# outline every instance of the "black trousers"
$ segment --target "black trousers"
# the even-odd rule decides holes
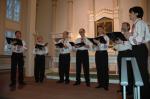
[[[34,69],[34,73],[35,81],[37,82],[41,81],[39,82],[43,82],[45,75],[45,55],[36,55],[35,58],[34,63],[35,61],[34,66],[35,64]]]
[[[102,86],[108,87],[109,83],[109,76],[108,61],[108,52],[106,51],[96,51],[95,56],[95,60],[96,64],[97,74],[98,84]]]
[[[90,83],[89,70],[89,55],[88,50],[78,50],[76,53],[76,82],[80,82],[79,83],[81,82],[80,76],[81,78],[81,65],[83,65],[83,70],[86,83],[89,84]]]
[[[127,71],[128,79],[129,85],[128,83],[127,90],[128,94],[132,94],[133,92],[133,84],[134,82],[133,73],[131,61],[127,61]],[[121,81],[121,61],[123,57],[133,57],[133,52],[131,50],[127,50],[125,51],[119,51],[118,54],[117,59],[118,69],[119,77],[119,81]],[[121,89],[122,91],[122,88]]]
[[[65,81],[69,81],[69,77],[70,65],[70,53],[66,53],[68,54],[60,54],[59,57],[59,73],[60,81],[64,81],[64,77],[65,77]]]
[[[18,80],[19,84],[22,84],[24,80],[24,64],[23,53],[17,53],[13,52],[11,58],[11,83],[14,85],[16,85],[16,76],[18,70]]]
[[[133,48],[133,54],[135,57],[137,61],[139,68],[142,78],[144,85],[145,86],[141,87],[141,99],[149,99],[150,95],[149,93],[150,89],[149,81],[148,66],[148,50],[145,44],[139,44],[141,45],[136,45],[132,46]]]

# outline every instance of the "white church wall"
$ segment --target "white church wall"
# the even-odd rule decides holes
[[[74,41],[78,36],[79,38],[79,34],[78,32],[79,28],[85,28],[85,29],[88,33],[89,25],[89,5],[88,0],[73,0],[73,30],[71,35],[72,35]],[[50,33],[52,29],[51,30],[52,24],[51,24],[52,19],[51,17],[52,13],[51,8],[52,7],[51,0],[37,0],[41,3],[38,5],[37,18],[37,24],[36,28],[39,33],[41,33],[48,39],[47,33]],[[56,15],[56,33],[60,33],[67,29],[67,6],[68,0],[57,0]],[[113,18],[113,0],[95,0],[95,16],[96,14],[95,20],[102,18],[102,16]],[[119,21],[120,25],[118,26],[121,26],[121,23],[125,21],[132,23],[129,19],[129,8],[133,7],[131,6],[139,5],[141,4],[141,0],[118,0],[119,2]],[[150,23],[150,13],[148,13],[148,23]],[[121,28],[117,26],[119,25],[115,25],[119,28],[116,29],[118,30]],[[103,13],[103,11],[106,12],[110,12],[108,13]],[[87,36],[89,35],[87,32]],[[150,9],[150,8],[148,5],[149,9]],[[102,13],[99,13],[100,12]]]
[[[74,0],[73,3],[74,4],[73,7],[73,34],[71,34],[75,36],[72,36],[76,38],[80,35],[79,34],[78,32],[80,28],[85,28],[86,32],[88,29],[88,4],[87,0]]]
[[[95,0],[95,11],[97,14],[100,10],[105,9],[109,9],[113,10],[113,0]]]
[[[129,9],[134,6],[138,6],[139,5],[141,0],[120,0],[119,3],[119,9],[120,23],[121,26],[121,23],[125,21],[130,23],[131,25],[132,23],[129,18]]]
[[[37,9],[36,24],[36,32],[41,35],[43,36],[46,41],[50,41],[48,39],[48,35],[50,34],[51,28],[51,24],[52,26],[51,21],[52,21],[51,18],[51,13],[52,15],[51,11],[52,13],[51,8],[51,0],[37,0]]]
[[[58,0],[57,5],[56,18],[56,33],[61,33],[65,30],[67,30],[67,0]]]

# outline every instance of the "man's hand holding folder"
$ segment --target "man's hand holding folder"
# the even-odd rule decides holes
[[[89,38],[87,39],[93,43],[93,44],[97,46],[98,43],[101,43],[106,44],[107,42],[104,38],[103,36],[98,36],[100,37],[93,38]]]
[[[6,37],[6,40],[8,44],[16,45],[23,46],[22,41],[22,40],[14,38],[10,38]]]
[[[40,50],[45,49],[43,48],[49,44],[47,43],[43,44],[45,45],[36,44],[35,47],[36,48]]]
[[[127,38],[120,32],[112,32],[110,33],[106,33],[106,34],[109,38],[111,40],[114,42],[119,40],[126,41],[127,41]]]
[[[84,42],[79,43],[69,42],[71,45],[72,46],[76,47],[77,48],[82,47],[86,45]],[[54,45],[58,48],[66,48],[64,44],[62,43],[58,43]]]
[[[83,42],[74,44],[76,43],[72,42],[68,42],[72,45],[70,46],[73,46],[77,48],[82,47],[87,45]]]
[[[62,43],[58,43],[54,45],[57,47],[55,48],[63,48],[64,46],[64,44]]]

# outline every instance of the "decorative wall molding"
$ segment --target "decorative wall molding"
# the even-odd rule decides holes
[[[104,17],[110,18],[113,19],[114,17],[114,10],[109,9],[105,8],[103,9],[102,9],[96,13],[95,14],[95,21],[96,21]]]

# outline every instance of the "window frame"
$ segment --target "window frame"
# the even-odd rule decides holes
[[[9,38],[15,38],[15,32],[15,30],[11,29],[6,29],[4,33],[4,39],[5,37],[4,44],[4,50],[3,48],[4,52],[4,55],[11,55],[12,53],[11,45],[7,43],[6,39],[7,35],[6,33],[8,32],[13,33],[14,33],[14,34],[10,35],[13,36]],[[10,47],[10,51],[8,48],[8,45]]]
[[[6,19],[10,21],[19,23],[21,19],[21,0],[18,0],[19,2],[19,9],[18,18],[14,17],[16,16],[15,13],[15,2],[16,0],[9,0],[13,3],[12,4],[10,8],[12,16],[13,17],[9,17],[8,12],[9,9],[8,8],[7,4],[8,0],[6,0]]]

